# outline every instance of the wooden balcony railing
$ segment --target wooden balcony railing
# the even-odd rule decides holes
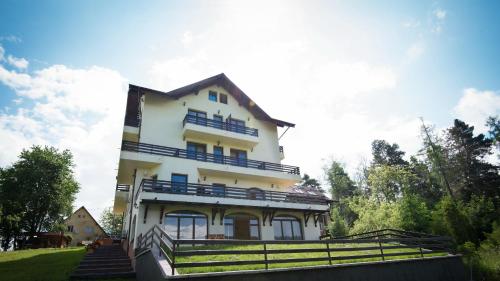
[[[230,198],[238,199],[259,200],[281,202],[306,204],[327,205],[329,204],[329,199],[323,196],[284,192],[272,191],[255,188],[245,188],[237,187],[217,186],[203,184],[187,183],[174,182],[161,180],[143,179],[140,186],[140,190],[144,192],[151,192],[177,194],[181,194],[198,196]]]
[[[151,144],[127,141],[123,141],[121,149],[125,151],[129,151],[153,154],[158,155],[181,158],[189,159],[206,162],[256,169],[274,171],[289,174],[300,175],[300,171],[299,167],[279,164],[277,163],[266,162],[248,159],[231,157],[222,155],[218,155],[207,153],[200,153],[183,149]]]
[[[237,133],[249,135],[253,136],[258,137],[258,129],[241,126],[225,122],[206,118],[190,115],[189,114],[184,117],[183,124],[189,123],[218,129]]]

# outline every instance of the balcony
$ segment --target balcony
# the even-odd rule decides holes
[[[286,186],[292,185],[300,181],[300,171],[299,167],[248,159],[236,158],[222,155],[218,155],[207,153],[197,153],[193,151],[177,148],[152,144],[127,141],[123,141],[121,159],[133,160],[137,163],[141,162],[155,164],[161,164],[162,160],[159,156],[165,156],[200,161],[197,167],[200,174],[220,176],[232,176],[242,178],[265,181]],[[130,154],[130,152],[136,152],[150,154],[148,155],[140,155]],[[177,165],[184,165],[182,162]]]
[[[215,186],[203,184],[174,182],[161,180],[143,179],[140,186],[141,195],[141,199],[147,200],[150,199],[167,201],[184,202],[206,204],[214,204],[244,206],[267,207],[294,209],[321,210],[328,210],[330,201],[327,197],[314,195],[308,195],[297,193],[283,192],[264,190],[256,188],[247,188],[233,187]],[[165,197],[160,195],[165,193]]]
[[[217,120],[209,119],[187,114],[183,120],[184,136],[187,137],[208,139],[214,141],[223,141],[227,143],[247,146],[252,147],[258,143],[258,129],[240,126]]]

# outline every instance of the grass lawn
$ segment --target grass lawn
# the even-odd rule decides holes
[[[259,254],[237,255],[230,254],[228,255],[212,255],[198,256],[176,257],[176,263],[202,262],[211,261],[229,261],[252,260],[263,260],[265,256]],[[265,265],[238,265],[236,266],[218,266],[204,267],[182,268],[177,268],[177,271],[181,274],[243,270],[265,269]],[[321,252],[317,253],[300,253],[268,254],[268,260],[279,259],[304,258],[323,257],[328,257],[326,252]],[[197,246],[193,249],[215,250],[213,249],[224,250],[262,250],[262,246],[253,245],[245,246],[222,246]],[[283,263],[275,264],[269,264],[269,268],[282,268],[323,265],[328,265],[329,261],[319,261],[317,262]],[[325,248],[325,244],[290,245],[276,244],[267,246],[267,250],[276,249],[309,248],[313,249],[318,248]],[[345,251],[331,252],[332,257],[361,255],[380,254],[380,250],[375,250]],[[331,244],[330,249],[337,248],[378,246],[378,244],[336,244],[338,245]],[[331,261],[334,264],[359,262],[376,261],[381,261],[381,258],[364,258],[365,259]],[[413,249],[385,249],[384,254],[400,252],[418,252],[419,248]],[[385,260],[397,259],[420,258],[420,254],[408,255],[392,257],[386,257]],[[428,253],[425,257],[445,255],[447,253]],[[182,247],[181,250],[192,250],[192,247]]]
[[[68,281],[70,275],[78,265],[85,254],[85,249],[82,247],[72,247],[74,248],[57,249],[51,248],[14,251],[10,252],[0,252],[0,280],[5,281]],[[131,279],[113,279],[113,281],[128,281]]]

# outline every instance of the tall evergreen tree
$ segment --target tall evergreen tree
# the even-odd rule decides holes
[[[398,144],[395,143],[391,145],[387,141],[383,140],[374,140],[372,143],[372,147],[373,165],[391,165],[389,166],[398,165],[408,165],[408,162],[403,159],[405,152],[401,151]]]

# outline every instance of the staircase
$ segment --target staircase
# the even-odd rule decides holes
[[[120,245],[103,245],[98,248],[92,253],[86,254],[78,267],[71,276],[71,279],[96,279],[119,278],[129,278],[133,279],[136,275],[131,265],[130,259],[123,250]]]

